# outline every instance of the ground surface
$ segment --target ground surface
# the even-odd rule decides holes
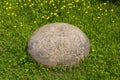
[[[120,8],[119,4],[107,2],[101,2],[97,0],[49,0],[51,1],[43,0],[1,0],[0,3],[0,80],[119,80],[120,72]],[[33,32],[35,30],[41,26],[48,23],[52,23],[50,22],[64,22],[72,24],[79,27],[82,31],[84,31],[89,38],[90,40],[91,50],[89,56],[75,68],[47,68],[39,64],[38,64],[33,60],[31,58],[28,54],[26,50],[26,48],[27,42],[30,36]]]

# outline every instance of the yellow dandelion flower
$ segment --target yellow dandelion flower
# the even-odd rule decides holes
[[[48,1],[45,1],[46,4]]]
[[[50,3],[54,2],[54,0],[50,0]]]
[[[7,11],[9,8],[6,8]]]
[[[31,0],[28,0],[28,2],[31,2]]]
[[[32,5],[29,5],[29,7],[32,7]]]
[[[16,28],[16,26],[12,26],[15,28]]]
[[[40,17],[43,18],[45,18],[45,16]]]
[[[77,9],[80,10],[80,8]]]
[[[21,7],[22,8],[23,8],[22,4]]]
[[[60,0],[58,0],[58,3],[60,3]]]
[[[85,14],[88,14],[88,11],[86,11]]]
[[[53,13],[55,14],[53,15],[58,17],[58,14],[57,13]]]
[[[101,11],[102,11],[102,8],[98,9]]]
[[[100,7],[97,8],[100,9]]]
[[[21,0],[18,1],[21,2]]]
[[[43,6],[45,4],[42,3],[39,5]]]
[[[25,6],[27,6],[26,2],[24,5]]]
[[[107,10],[104,11],[107,12]]]
[[[94,50],[96,49],[92,48],[92,52],[96,51]]]
[[[33,6],[34,6],[34,3],[30,4]]]
[[[64,9],[64,7],[61,7],[61,9]]]
[[[97,18],[100,19],[99,15]]]
[[[6,5],[10,4],[8,3],[7,1]]]
[[[57,15],[57,13],[54,13],[54,15]]]
[[[73,18],[75,17],[74,15]]]
[[[9,9],[13,8],[11,7],[10,5]]]
[[[86,4],[84,1],[83,5],[85,6]]]
[[[37,23],[37,21],[32,22],[35,23]]]
[[[60,8],[63,9],[67,6],[64,5]]]
[[[87,6],[88,10],[90,7],[91,6]]]
[[[112,22],[114,23],[116,21],[113,20]]]
[[[77,18],[76,16],[75,20],[79,19]]]
[[[105,15],[107,16],[107,12]]]
[[[53,15],[53,12],[51,12],[51,15]]]
[[[54,6],[55,9],[58,7]]]
[[[7,15],[9,16],[11,14],[8,13]]]
[[[73,7],[73,4],[72,3],[68,3],[68,7],[71,8]]]
[[[69,7],[70,6],[74,5],[72,3],[68,3]]]
[[[16,14],[14,13],[11,14],[12,16]]]
[[[22,22],[21,24],[20,22],[20,26],[23,26]]]
[[[75,2],[79,2],[79,0],[75,0]]]
[[[15,3],[18,5],[20,3]]]
[[[74,7],[70,6],[69,6],[70,9]]]
[[[22,27],[24,25],[21,24],[20,26]]]
[[[103,9],[99,7],[97,8],[101,11]]]
[[[12,6],[12,4],[9,4],[9,6]]]
[[[114,12],[114,9],[111,9],[111,12]]]
[[[103,4],[105,7],[107,3],[105,2]]]
[[[54,2],[52,5],[53,6],[55,6]]]
[[[33,3],[28,6],[30,7],[34,6],[34,3]]]
[[[54,1],[55,0],[50,0],[49,4],[50,3],[51,5]]]
[[[51,12],[51,15],[53,15],[53,12]]]
[[[75,7],[75,5],[72,6]]]
[[[70,12],[67,12],[68,15]]]
[[[54,10],[57,12],[58,12],[58,9]]]
[[[63,5],[64,8],[67,6]]]
[[[49,15],[46,19],[48,19],[46,20],[50,19]]]

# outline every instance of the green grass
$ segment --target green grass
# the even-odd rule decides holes
[[[75,0],[62,0],[58,3],[59,0],[54,0],[52,3],[52,0],[49,1],[45,0],[1,0],[0,3],[0,80],[119,80],[120,74],[120,6],[109,2],[99,2],[96,0],[79,0],[79,2],[75,2]],[[75,68],[49,68],[45,67],[40,64],[36,63],[29,55],[26,49],[27,43],[31,34],[39,27],[48,23],[52,23],[53,22],[64,22],[72,24],[79,27],[82,31],[84,31],[89,38],[90,40],[91,50],[89,56]]]

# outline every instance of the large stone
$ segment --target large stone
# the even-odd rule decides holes
[[[35,59],[37,62],[42,64],[46,66],[53,67],[60,65],[63,66],[74,66],[85,57],[89,54],[90,47],[89,42],[89,40],[85,34],[78,28],[72,25],[65,23],[52,23],[43,26],[36,30],[32,35],[28,43],[28,51],[33,59]]]

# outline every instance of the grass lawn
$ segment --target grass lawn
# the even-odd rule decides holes
[[[120,8],[119,3],[117,4],[108,2],[103,2],[96,0],[49,0],[51,1],[45,0],[1,0],[0,3],[0,80],[120,80]],[[27,50],[26,49],[27,43],[31,34],[39,27],[48,23],[52,23],[53,22],[64,22],[72,24],[79,27],[82,31],[86,33],[90,40],[90,44],[91,48],[89,56],[75,68],[49,68],[45,67],[40,64],[36,63],[28,54]]]

